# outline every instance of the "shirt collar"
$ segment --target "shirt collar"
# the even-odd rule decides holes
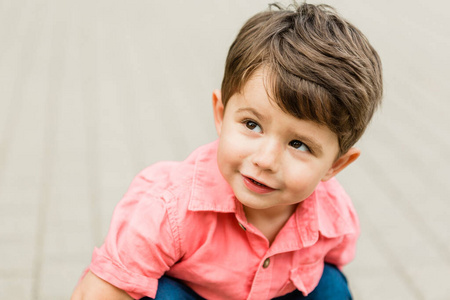
[[[192,211],[210,211],[228,213],[236,213],[236,208],[235,197],[233,191],[220,172],[217,162],[217,156],[218,140],[214,142],[201,147],[196,151],[194,171],[190,199],[188,209]]]
[[[290,230],[291,233],[296,233],[301,240],[304,248],[313,244],[318,240],[319,232],[326,237],[335,237],[354,232],[354,228],[352,220],[356,217],[350,213],[352,211],[350,198],[345,192],[336,179],[333,178],[328,181],[319,183],[312,195],[300,203],[294,215],[286,225],[297,230]],[[214,142],[201,147],[194,153],[195,165],[189,204],[188,209],[192,211],[211,211],[225,213],[239,213],[243,210],[236,207],[241,203],[238,203],[231,188],[220,172],[217,162],[217,155],[218,141]]]
[[[341,236],[355,232],[354,223],[355,214],[352,214],[353,208],[349,197],[334,177],[326,182],[320,182],[314,191],[312,195],[300,203],[294,216],[295,223],[304,248],[313,244],[319,239],[319,231],[322,236],[330,238]]]

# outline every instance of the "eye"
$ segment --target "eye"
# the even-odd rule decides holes
[[[306,152],[310,151],[310,150],[307,145],[302,142],[298,140],[294,140],[289,143],[290,146],[298,150]]]
[[[245,126],[249,129],[253,131],[258,133],[262,132],[262,130],[260,126],[255,122],[248,120],[246,121],[245,122]]]

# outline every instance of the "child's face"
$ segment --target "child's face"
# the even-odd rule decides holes
[[[259,71],[246,83],[242,92],[234,94],[229,100],[225,111],[220,100],[220,91],[215,91],[213,97],[216,126],[219,135],[218,164],[220,171],[233,190],[237,198],[245,207],[253,209],[268,209],[279,210],[288,209],[307,198],[312,193],[319,182],[331,178],[356,158],[360,153],[342,161],[342,157],[336,160],[339,148],[337,136],[326,127],[311,121],[301,120],[284,112],[273,102],[269,99],[265,89],[263,72]]]

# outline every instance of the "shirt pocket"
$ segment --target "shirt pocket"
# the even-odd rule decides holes
[[[302,292],[305,296],[312,292],[318,284],[320,280],[323,273],[324,265],[324,260],[320,260],[310,264],[303,264],[295,268],[290,271],[290,279],[283,287],[280,292],[281,295],[284,295],[288,293],[292,292],[296,289]]]

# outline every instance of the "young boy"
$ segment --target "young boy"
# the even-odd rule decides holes
[[[339,269],[353,259],[359,230],[356,214],[349,198],[334,177],[360,155],[359,150],[352,147],[363,133],[381,99],[382,91],[381,64],[378,55],[360,31],[337,15],[330,7],[302,4],[288,9],[279,8],[257,14],[244,25],[230,48],[221,89],[213,92],[213,111],[219,140],[195,150],[184,162],[162,162],[145,169],[134,179],[129,190],[115,210],[109,232],[104,244],[94,252],[89,270],[74,292],[73,299],[139,299],[145,297],[164,299],[281,299],[351,299],[345,278]]]

